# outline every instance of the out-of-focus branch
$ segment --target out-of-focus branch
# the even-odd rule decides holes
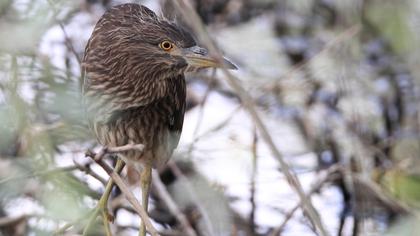
[[[58,11],[54,3],[50,0],[48,0],[48,2],[52,9],[53,11],[55,21],[56,20],[62,31],[64,36],[65,44],[68,50],[72,53],[73,53],[79,65],[81,65],[81,59],[80,59],[78,54],[74,47],[70,38],[69,35],[68,35],[64,25],[57,17],[58,13]]]
[[[385,206],[391,209],[395,212],[398,212],[406,214],[408,213],[414,215],[416,215],[416,213],[406,205],[394,199],[384,192],[384,190],[374,182],[368,179],[361,175],[353,175],[353,179],[355,182],[355,184],[358,184],[362,186],[361,189],[365,189],[365,191],[369,190],[373,193],[372,195],[377,199]]]
[[[74,170],[76,170],[79,168],[76,166],[68,166],[64,167],[60,167],[49,170],[42,171],[24,175],[16,176],[11,176],[7,178],[3,179],[0,180],[0,185],[4,184],[8,182],[15,181],[37,177],[41,177],[43,176],[56,174],[66,172],[70,172]]]
[[[251,207],[251,211],[249,219],[250,223],[250,227],[252,231],[252,232],[255,236],[255,232],[256,226],[255,220],[256,208],[257,210],[255,195],[256,197],[256,182],[258,166],[258,157],[257,153],[258,141],[258,137],[256,128],[254,126],[253,131],[253,140],[251,148],[252,154],[252,167],[251,182],[250,197]]]
[[[182,212],[177,205],[170,195],[157,172],[153,171],[152,176],[153,185],[157,191],[157,192],[159,196],[163,201],[165,203],[169,210],[175,217],[179,222],[184,230],[185,234],[189,236],[195,236],[197,235],[194,230],[191,226],[187,218]]]
[[[212,76],[212,80],[209,80],[212,82],[210,82],[202,100],[199,105],[199,112],[196,125],[193,132],[193,139],[194,139],[198,136],[198,132],[201,126],[204,116],[204,106],[207,101],[210,94],[214,86],[214,83],[211,81],[215,81],[215,74],[216,70],[214,69],[211,78]],[[194,144],[197,142],[191,142],[188,149],[188,156],[190,157],[194,147]]]
[[[339,170],[339,166],[337,165],[332,165],[327,171],[327,172],[324,177],[319,180],[318,180],[316,184],[312,186],[308,194],[309,195],[311,195],[318,191],[328,182],[334,181],[334,180],[339,177],[337,175],[337,171]],[[288,211],[283,222],[270,233],[270,236],[275,236],[280,235],[284,228],[288,222],[293,216],[296,211],[301,207],[302,203],[303,202],[300,202],[294,206],[290,211]]]
[[[208,235],[215,235],[214,233],[213,226],[210,220],[208,215],[201,205],[196,194],[195,193],[188,179],[173,161],[169,161],[168,164],[169,167],[174,174],[179,180],[184,182],[187,192],[187,194],[189,194],[193,200],[193,201],[199,209],[199,210],[202,215],[203,222]]]
[[[322,56],[324,53],[330,50],[334,47],[346,40],[353,37],[359,33],[361,29],[361,25],[359,24],[355,24],[340,34],[324,46],[321,51],[320,51],[311,57],[304,61],[303,61],[295,66],[290,70],[286,73],[284,77],[287,79],[290,79],[292,75],[301,70],[309,64],[310,62],[315,60]]]
[[[328,235],[316,209],[313,206],[310,200],[305,194],[301,184],[284,159],[282,155],[276,146],[268,131],[268,130],[257,112],[253,99],[248,94],[244,88],[240,84],[235,76],[223,67],[222,70],[228,82],[241,99],[242,103],[249,113],[256,125],[264,141],[266,142],[274,156],[278,161],[282,171],[291,186],[297,193],[302,203],[302,206],[311,222],[316,228],[319,234],[323,236]],[[207,32],[204,25],[198,15],[188,1],[178,0],[174,4],[178,11],[182,12],[187,22],[198,35],[199,39],[206,45],[212,55],[221,61],[222,61],[222,56]]]
[[[215,126],[204,132],[194,137],[194,138],[191,145],[194,143],[198,142],[201,139],[215,132],[220,130],[228,124],[242,107],[243,106],[238,106],[223,120],[219,123],[215,125]]]
[[[84,215],[75,220],[71,222],[69,222],[63,225],[54,231],[52,235],[57,236],[65,235],[67,231],[71,229],[76,232],[81,229],[80,225],[84,223],[85,221],[89,216],[89,214],[84,214]]]
[[[27,174],[19,176],[13,176],[3,179],[0,180],[0,185],[4,184],[8,182],[15,181],[32,178],[58,174],[67,172],[71,172],[75,170],[79,170],[86,173],[105,185],[106,181],[100,176],[91,170],[89,166],[90,163],[84,164],[84,165],[74,162],[74,165],[71,166],[59,167],[48,170],[40,171],[35,172],[31,174]]]
[[[0,220],[0,227],[4,227],[17,224],[18,223],[31,217],[31,215],[19,215],[21,216],[9,217],[10,216],[5,217],[1,217]]]

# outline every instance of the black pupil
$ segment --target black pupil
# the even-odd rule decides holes
[[[163,47],[163,48],[168,49],[171,47],[171,44],[167,42],[164,42]]]

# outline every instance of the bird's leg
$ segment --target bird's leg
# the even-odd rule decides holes
[[[96,219],[96,218],[100,213],[101,210],[102,212],[103,218],[103,222],[106,230],[109,231],[109,228],[108,221],[113,221],[113,216],[108,212],[107,205],[109,198],[111,194],[114,183],[111,177],[108,181],[104,192],[99,200],[98,204],[96,208],[92,214],[83,232],[83,235],[88,235],[88,234],[93,223]],[[119,158],[118,158],[114,171],[118,173],[120,173],[125,165],[124,161]],[[109,232],[107,232],[107,235],[109,235]]]
[[[148,207],[148,202],[150,187],[151,181],[152,163],[150,160],[146,160],[145,164],[144,162],[144,167],[141,173],[140,181],[141,183],[142,199],[142,203],[143,207],[147,213]],[[144,222],[141,222],[141,228],[140,226],[139,236],[145,236],[146,234],[146,228]]]
[[[113,188],[114,182],[111,177],[110,178],[106,186],[105,191],[101,197],[98,204],[98,207],[103,210],[106,214],[109,221],[113,221],[113,216],[108,212],[107,208],[107,204]],[[125,165],[124,161],[118,157],[116,165],[113,172],[120,173]]]

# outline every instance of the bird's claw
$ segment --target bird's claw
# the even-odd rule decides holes
[[[106,209],[104,209],[104,216],[108,222],[113,223],[114,223],[115,218],[113,214],[109,213],[110,212]]]
[[[102,216],[109,222],[112,223],[114,223],[115,218],[113,214],[110,213],[107,207],[102,205],[101,203],[98,207],[101,209],[98,209],[102,212]]]

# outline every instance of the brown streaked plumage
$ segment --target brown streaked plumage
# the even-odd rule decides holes
[[[158,167],[168,160],[178,143],[183,124],[185,108],[186,87],[183,72],[206,67],[218,67],[225,66],[229,68],[235,67],[226,60],[220,63],[208,56],[206,50],[197,46],[192,36],[174,23],[157,16],[148,8],[135,4],[124,4],[112,8],[105,13],[97,23],[86,47],[82,65],[82,69],[84,81],[83,90],[88,118],[92,128],[100,144],[107,146],[120,146],[132,143],[145,145],[144,152],[130,151],[121,155],[126,162],[137,164],[141,162],[146,174],[141,176],[142,180],[147,178],[149,183],[142,183],[143,199],[144,206],[147,210],[147,197],[150,180],[150,166]]]
[[[87,45],[83,62],[83,69],[85,73],[84,92],[89,120],[98,140],[102,145],[113,146],[119,146],[131,143],[140,143],[146,146],[145,152],[142,156],[134,152],[125,154],[127,160],[136,160],[141,159],[146,155],[151,155],[155,167],[166,162],[177,144],[183,123],[185,100],[185,83],[183,73],[187,66],[186,62],[183,58],[170,57],[166,51],[160,50],[158,46],[161,41],[170,39],[182,47],[187,48],[195,45],[193,38],[187,33],[173,24],[158,18],[151,10],[136,4],[125,4],[110,9],[98,22]]]

